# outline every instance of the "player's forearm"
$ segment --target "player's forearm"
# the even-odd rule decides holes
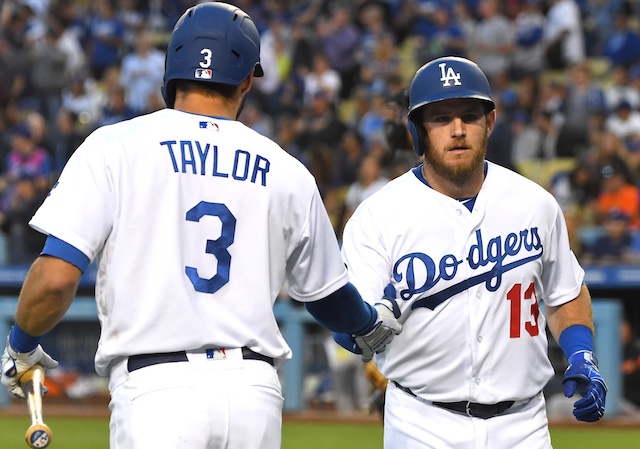
[[[352,284],[349,283],[325,298],[317,301],[305,303],[306,308],[309,312],[323,327],[334,332],[354,333],[358,333],[370,327],[375,323],[377,315],[372,306],[364,302],[356,289]]]
[[[584,325],[593,331],[594,329],[591,299],[587,286],[583,285],[579,294],[574,300],[557,307],[546,307],[546,318],[551,332],[556,341],[558,341],[561,333],[570,326],[575,325]]]
[[[37,259],[29,270],[21,291],[15,317],[16,324],[25,332],[31,335],[38,336],[46,334],[60,321],[67,310],[76,294],[81,272],[78,268],[65,261],[52,257],[43,256]]]

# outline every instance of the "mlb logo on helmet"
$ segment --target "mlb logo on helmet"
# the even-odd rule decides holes
[[[441,77],[440,79],[443,83],[443,87],[447,87],[451,86],[451,82],[453,81],[454,85],[459,86],[462,84],[460,80],[460,72],[456,73],[452,67],[447,67],[446,63],[439,64],[441,73]]]
[[[195,78],[198,79],[212,79],[212,71],[211,69],[207,69],[197,68],[195,72]]]

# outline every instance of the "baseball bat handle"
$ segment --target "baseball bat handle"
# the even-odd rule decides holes
[[[35,449],[47,447],[52,439],[52,434],[50,428],[43,422],[42,399],[44,388],[44,378],[45,380],[44,368],[39,364],[34,366],[22,375],[20,382],[25,395],[30,416],[31,424],[27,430],[25,437],[27,443],[30,447]]]

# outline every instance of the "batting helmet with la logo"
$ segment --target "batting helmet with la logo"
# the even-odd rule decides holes
[[[417,71],[409,87],[409,99],[408,126],[413,142],[413,148],[419,156],[425,152],[424,131],[420,115],[416,112],[426,105],[431,103],[449,99],[465,98],[481,100],[487,104],[488,110],[495,109],[495,104],[492,98],[489,81],[477,64],[465,58],[449,56],[436,59],[425,64]]]

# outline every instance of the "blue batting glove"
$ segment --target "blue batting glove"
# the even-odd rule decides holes
[[[564,383],[564,395],[569,398],[577,392],[583,397],[574,403],[573,415],[580,421],[591,422],[597,421],[603,417],[605,408],[606,395],[608,390],[605,382],[597,366],[597,360],[594,354],[590,351],[579,351],[569,356],[568,361],[569,365],[564,374],[563,385]]]

